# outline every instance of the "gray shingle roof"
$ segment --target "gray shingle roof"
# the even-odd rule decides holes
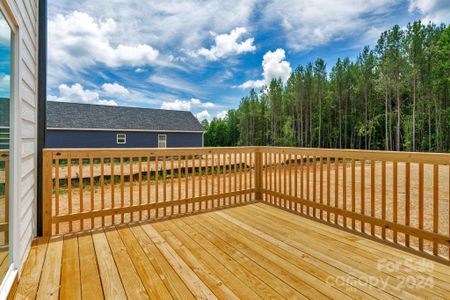
[[[204,131],[203,127],[190,111],[177,111],[156,109],[114,106],[96,105],[47,101],[47,128],[61,128],[104,129],[139,130],[182,131]]]

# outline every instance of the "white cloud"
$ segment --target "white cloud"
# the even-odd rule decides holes
[[[117,24],[117,31],[112,37],[115,44],[127,44],[146,43],[150,45],[158,45],[158,48],[175,49],[173,48],[192,50],[200,48],[202,44],[208,38],[208,32],[228,32],[238,26],[248,26],[250,17],[254,12],[256,0],[210,0],[206,1],[188,0],[145,1],[139,0],[115,1],[101,1],[79,0],[77,1],[49,1],[49,13],[50,19],[58,13],[63,13],[76,10],[85,12],[93,16],[101,16],[107,18],[113,18]]]
[[[448,0],[410,0],[408,9],[411,14],[417,11],[423,16],[423,21],[426,23],[430,21],[436,23],[448,23],[450,19],[450,5]]]
[[[228,34],[218,34],[211,32],[214,37],[215,43],[210,49],[202,48],[190,54],[195,57],[199,56],[203,56],[210,60],[217,60],[220,58],[239,54],[248,52],[252,52],[256,50],[256,48],[253,44],[255,38],[249,38],[241,42],[239,42],[242,36],[247,33],[247,29],[244,27],[237,27]]]
[[[146,44],[137,43],[134,45],[124,45],[119,43],[116,47],[111,44],[112,35],[117,34],[117,23],[112,19],[101,20],[97,23],[89,14],[76,11],[66,15],[59,14],[48,21],[49,41],[49,65],[56,64],[61,64],[73,69],[80,68],[98,63],[102,63],[109,67],[134,66],[153,64],[158,56],[159,51]]]
[[[196,114],[197,119],[200,121],[202,121],[206,119],[206,120],[210,121],[212,119],[210,113],[206,110],[204,110]]]
[[[263,68],[263,79],[257,80],[249,80],[238,86],[243,89],[254,88],[261,88],[264,86],[268,86],[272,80],[280,78],[285,83],[286,83],[292,71],[291,67],[289,62],[285,60],[285,49],[278,48],[273,52],[269,51],[263,56],[263,60],[262,64]]]
[[[84,89],[82,85],[78,83],[76,83],[71,86],[65,85],[67,84],[62,84],[58,87],[59,91],[59,96],[50,95],[47,99],[52,101],[69,102],[82,103],[91,104],[112,105],[114,106],[118,104],[113,100],[108,100],[100,99],[100,94],[96,91]]]
[[[308,50],[318,46],[324,45],[330,42],[350,37],[354,38],[363,37],[367,28],[379,26],[385,19],[384,14],[389,11],[396,5],[398,5],[398,1],[394,0],[343,0],[339,1],[331,0],[291,0],[277,1],[273,0],[264,8],[264,18],[266,22],[279,22],[284,30],[288,47],[293,50],[298,51]]]
[[[5,45],[9,45],[10,43],[11,30],[10,29],[7,23],[4,19],[0,19],[0,44]]]
[[[3,97],[10,97],[10,75],[4,74],[0,74],[0,96]]]
[[[136,74],[137,73],[140,73],[145,72],[145,69],[139,68],[135,69]]]
[[[195,109],[208,108],[212,108],[216,106],[213,103],[209,102],[202,102],[201,100],[194,98],[189,99],[191,100],[181,100],[177,99],[173,101],[164,101],[161,105],[161,109],[176,110],[190,111]]]
[[[116,83],[106,83],[102,85],[102,88],[105,95],[112,97],[122,97],[127,96],[131,93],[128,90],[128,89],[121,85]]]
[[[225,119],[227,116],[228,112],[226,111],[221,111],[217,113],[216,116],[218,119]]]

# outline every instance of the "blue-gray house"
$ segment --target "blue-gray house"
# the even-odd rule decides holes
[[[203,147],[203,137],[205,130],[196,118],[191,112],[143,108],[97,105],[47,101],[47,126],[46,147],[53,148],[126,148],[143,147],[147,148],[198,147]]]

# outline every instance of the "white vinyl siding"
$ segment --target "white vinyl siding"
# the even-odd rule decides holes
[[[12,256],[14,265],[20,272],[30,249],[31,242],[36,234],[36,196],[37,188],[36,184],[37,164],[37,87],[38,69],[37,65],[38,55],[38,0],[5,0],[0,2],[0,7],[12,29],[14,33],[13,48],[14,46],[12,67],[13,71],[11,78],[13,88],[12,92],[13,102],[14,125],[9,133],[14,149],[13,159],[14,163],[12,206],[13,213],[11,217],[13,224],[12,239],[13,251]]]

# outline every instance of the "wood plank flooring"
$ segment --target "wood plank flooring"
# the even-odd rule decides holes
[[[39,239],[35,240],[21,276],[15,297],[17,299],[191,299],[372,299],[450,299],[450,267],[420,258],[402,251],[293,214],[261,203],[249,205],[160,222],[117,226],[79,234],[54,237],[49,240]]]

